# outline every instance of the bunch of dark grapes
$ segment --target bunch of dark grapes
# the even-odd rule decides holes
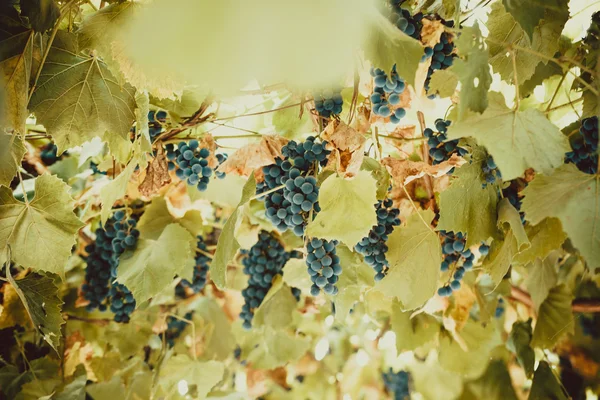
[[[188,312],[190,313],[185,314],[183,318],[177,318],[172,316],[168,316],[166,320],[167,324],[167,328],[163,335],[165,339],[168,346],[173,347],[176,339],[180,337],[186,327],[189,323],[185,321],[191,321],[193,312]]]
[[[306,263],[308,268],[307,269],[313,283],[311,287],[311,293],[314,297],[319,294],[321,289],[327,294],[334,295],[338,293],[338,288],[335,286],[342,272],[339,256],[336,255],[336,251],[337,241],[330,241],[314,238],[308,242],[306,247],[307,251]]]
[[[454,52],[455,46],[452,41],[452,37],[448,32],[443,32],[440,38],[440,42],[435,45],[432,50],[431,48],[425,48],[425,56],[427,57],[431,54],[432,61],[427,73],[427,76],[424,87],[429,92],[429,86],[432,74],[437,70],[444,70],[448,68],[453,64],[454,60],[457,56]]]
[[[428,140],[429,150],[429,154],[433,161],[434,166],[435,165],[450,159],[453,154],[457,153],[461,156],[465,156],[468,151],[458,146],[459,140],[447,141],[447,130],[451,123],[451,121],[440,119],[436,119],[435,124],[436,132],[429,128],[424,129],[424,135]]]
[[[527,186],[527,182],[523,181],[525,185],[521,186],[519,180],[514,180],[510,182],[510,185],[502,190],[503,197],[508,199],[512,206],[519,212],[522,224],[525,224],[525,213],[521,211],[522,200],[521,197],[520,192],[523,188]]]
[[[197,236],[197,249],[203,250],[202,252],[196,251],[194,273],[193,279],[191,283],[187,279],[182,279],[176,287],[176,295],[182,298],[186,298],[186,289],[190,290],[194,293],[199,293],[205,287],[207,280],[207,275],[209,268],[211,259],[206,254],[208,251],[207,246],[202,236]]]
[[[488,155],[482,164],[482,169],[484,176],[485,182],[481,185],[484,189],[488,184],[494,184],[498,180],[502,178],[500,170],[498,169],[494,160],[492,156]]]
[[[377,224],[371,229],[368,236],[361,239],[359,243],[355,245],[355,250],[364,256],[364,261],[376,271],[375,280],[378,281],[384,278],[389,269],[389,264],[387,260],[386,255],[388,248],[386,244],[389,234],[391,234],[395,226],[401,225],[399,217],[400,212],[398,208],[393,208],[393,202],[390,198],[383,201],[379,201],[376,205]]]
[[[178,178],[185,181],[192,186],[196,186],[199,191],[204,191],[208,188],[209,179],[214,170],[209,166],[209,161],[210,151],[206,148],[200,148],[200,144],[198,140],[191,140],[187,143],[182,141],[176,147],[170,143],[166,146],[169,170],[175,170]]]
[[[314,94],[315,108],[319,115],[324,118],[328,118],[339,115],[342,111],[343,105],[343,100],[340,89],[332,90],[328,89],[323,91],[319,93]]]
[[[440,231],[441,237],[443,238],[442,245],[443,260],[439,269],[443,272],[449,271],[453,265],[456,267],[453,272],[452,279],[449,284],[447,284],[438,289],[438,295],[445,297],[450,296],[453,291],[460,289],[461,285],[461,281],[466,271],[472,269],[473,263],[475,257],[469,249],[465,248],[466,240],[466,236],[459,232],[455,234],[452,232]]]
[[[319,165],[324,166],[330,151],[325,149],[326,142],[321,143],[315,142],[315,138],[311,136],[304,141],[299,143],[291,141],[282,148],[283,159],[277,158],[275,164],[263,167],[265,179],[261,184],[257,185],[257,194],[272,190],[278,187],[284,187],[259,198],[264,200],[267,217],[280,232],[290,229],[298,236],[302,236],[311,210],[317,213],[320,209],[317,202],[318,196],[317,180],[309,174]]]
[[[579,317],[580,325],[582,329],[582,333],[586,336],[589,336],[595,339],[600,338],[600,314],[594,314],[592,315],[582,315]]]
[[[388,392],[393,393],[394,400],[405,400],[410,398],[410,387],[411,377],[410,373],[404,371],[392,372],[394,371],[390,368],[388,372],[382,374],[383,378],[384,384]]]
[[[420,40],[421,36],[421,31],[423,26],[422,22],[424,15],[420,13],[413,15],[406,9],[402,8],[401,6],[404,0],[391,0],[392,11],[391,22],[395,24],[397,28],[407,35],[412,37],[415,39]]]
[[[163,126],[166,120],[167,114],[165,111],[157,111],[159,112],[150,111],[148,114],[148,119],[149,135],[152,143],[163,131]]]
[[[109,236],[109,232],[114,232],[114,228],[107,231],[101,227],[95,230],[96,240],[84,248],[88,254],[86,260],[85,280],[82,286],[82,292],[85,299],[89,302],[87,308],[89,312],[97,308],[101,311],[106,311],[106,307],[105,301],[108,296],[111,278],[112,259],[113,259],[112,241],[113,237]],[[110,218],[105,226],[112,226],[114,223],[114,219]]]
[[[261,304],[272,285],[272,281],[275,276],[282,273],[283,267],[293,254],[286,252],[280,241],[273,234],[266,231],[261,231],[258,238],[258,242],[251,247],[250,250],[241,252],[246,255],[242,260],[243,272],[249,276],[248,286],[241,291],[245,301],[240,316],[243,321],[243,326],[246,330],[251,328],[251,322],[255,311]]]
[[[386,118],[389,117],[391,122],[395,124],[399,123],[401,119],[407,114],[404,108],[395,108],[401,101],[401,95],[406,86],[404,80],[399,77],[396,71],[396,65],[394,65],[389,75],[383,70],[379,68],[372,68],[370,72],[374,80],[374,91],[371,96],[372,110],[375,115]]]
[[[136,306],[136,302],[131,292],[127,287],[119,283],[113,283],[110,289],[109,295],[110,299],[110,309],[114,314],[114,321],[119,322],[126,323],[130,321],[130,317]]]
[[[228,155],[223,153],[223,154],[220,153],[216,155],[217,160],[219,164],[219,166],[225,162],[227,160],[228,156]],[[215,171],[215,176],[219,179],[224,179],[227,173],[216,170]]]
[[[580,171],[589,174],[596,174],[598,171],[598,144],[599,138],[598,131],[598,117],[594,116],[583,120],[580,128],[578,134],[571,137],[571,146],[573,150],[566,154],[566,162],[575,164]]]
[[[57,154],[58,150],[57,146],[53,143],[49,143],[41,149],[40,158],[44,165],[48,166],[52,165],[57,162],[60,158]]]

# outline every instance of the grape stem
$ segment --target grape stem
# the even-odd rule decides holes
[[[572,301],[572,311],[578,313],[600,313],[600,300],[596,299],[576,299]],[[510,298],[523,304],[532,309],[535,307],[530,294],[522,289],[516,286],[512,286]]]
[[[211,259],[212,260],[214,256],[210,253],[203,250],[197,247],[196,247],[195,251]]]

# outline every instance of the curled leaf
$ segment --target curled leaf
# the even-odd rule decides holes
[[[255,170],[274,163],[276,158],[281,156],[281,149],[289,140],[276,135],[264,135],[259,143],[253,143],[241,148],[231,155],[224,163],[219,166],[218,171],[228,174],[232,174],[244,176],[249,176]]]
[[[407,160],[400,160],[388,157],[382,160],[382,164],[385,165],[392,176],[393,180],[402,185],[405,185],[417,179],[427,175],[437,178],[444,176],[451,170],[464,164],[465,160],[460,157],[456,154],[453,154],[448,160],[436,165],[431,165],[427,163],[419,161],[418,162]]]
[[[422,18],[421,41],[426,46],[431,47],[440,42],[441,36],[445,29],[445,27],[441,20],[430,20],[426,18]]]
[[[139,187],[140,193],[148,197],[158,192],[163,187],[171,181],[168,171],[168,164],[163,147],[159,145],[156,155],[149,165],[146,171],[146,175]]]
[[[364,145],[366,141],[366,137],[353,128],[342,122],[336,121],[332,121],[326,128],[322,134],[322,138],[330,143],[328,147],[332,150],[333,158],[330,159],[329,164],[331,165],[335,163],[334,167],[338,173],[343,174],[348,177],[355,176],[359,171],[364,159]]]

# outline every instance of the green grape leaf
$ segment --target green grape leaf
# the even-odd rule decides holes
[[[300,134],[312,131],[312,123],[310,119],[310,114],[305,112],[300,113],[302,106],[292,107],[293,104],[298,104],[298,99],[292,96],[288,96],[285,101],[278,105],[279,110],[272,113],[272,123],[277,134],[290,139],[298,137]]]
[[[103,142],[105,142],[109,150],[111,155],[115,158],[115,161],[125,165],[128,163],[133,147],[133,145],[129,139],[125,138],[120,135],[112,133],[107,131],[103,136]]]
[[[101,218],[102,224],[106,224],[107,221],[112,213],[112,208],[115,202],[120,199],[123,198],[126,192],[129,181],[135,169],[136,164],[132,162],[113,180],[102,188],[100,191],[100,198],[102,203]]]
[[[228,174],[222,179],[215,179],[210,182],[206,191],[202,192],[198,191],[195,186],[188,185],[187,190],[191,200],[194,201],[201,199],[207,200],[220,206],[232,208],[236,208],[240,201],[244,186],[247,182],[247,179],[241,176],[232,174]]]
[[[139,6],[139,4],[132,2],[121,2],[109,5],[85,17],[82,22],[77,32],[79,49],[94,49],[100,52],[103,57],[108,58],[112,57],[112,43],[115,39],[121,27],[125,25],[134,15],[134,13]]]
[[[329,240],[340,240],[351,248],[368,234],[372,227],[377,224],[377,219],[374,206],[377,202],[375,181],[368,171],[360,171],[353,179],[347,179],[333,174],[325,180],[320,187],[318,200],[321,210],[313,220],[309,222],[306,228],[306,237],[316,237]]]
[[[309,350],[311,342],[309,338],[300,337],[291,335],[284,330],[276,330],[266,326],[257,329],[253,329],[239,346],[243,349],[241,357],[251,364],[253,368],[260,369],[273,369],[298,360]]]
[[[534,30],[544,17],[545,12],[544,1],[538,0],[501,0],[504,7],[519,24],[522,29],[529,37],[532,42]]]
[[[598,212],[600,205],[600,198],[598,194],[600,187],[595,176],[582,173],[572,164],[566,164],[555,170],[551,175],[537,175],[523,192],[525,197],[522,203],[522,210],[525,214],[525,218],[533,224],[538,224],[544,219],[550,217],[558,218],[562,224],[562,228],[569,236],[573,244],[581,253],[591,268],[600,267],[600,216]]]
[[[502,174],[503,180],[510,180],[522,176],[526,169],[533,168],[538,172],[549,173],[555,168],[563,164],[565,152],[570,151],[568,138],[538,110],[530,109],[523,111],[513,111],[506,107],[503,96],[499,93],[489,92],[490,104],[486,111],[482,114],[472,114],[460,121],[450,126],[448,132],[448,139],[457,139],[463,137],[472,137],[477,140],[478,144],[483,145],[493,157]]]
[[[252,173],[243,188],[240,202],[232,214],[227,220],[219,237],[216,250],[210,267],[211,279],[218,288],[222,289],[226,288],[227,282],[227,265],[233,258],[239,249],[240,245],[235,236],[235,232],[242,220],[244,213],[243,207],[256,192],[256,182],[254,177],[254,173]]]
[[[525,284],[531,296],[536,311],[538,310],[543,302],[548,296],[552,288],[555,287],[558,281],[558,275],[556,270],[556,266],[558,255],[554,257],[551,253],[543,262],[541,259],[537,259],[529,265],[528,270],[529,274],[526,279]]]
[[[416,73],[422,57],[424,50],[420,42],[405,34],[383,16],[378,14],[373,16],[370,21],[370,26],[368,27],[370,34],[364,46],[365,56],[375,66],[386,70],[391,69],[394,64],[399,75],[410,85],[414,85]]]
[[[583,103],[582,118],[589,118],[600,115],[600,103],[597,96],[593,93],[588,90],[583,93]]]
[[[391,177],[385,166],[376,160],[372,158],[368,157],[364,157],[363,162],[361,166],[361,170],[369,171],[376,182],[377,194],[377,200],[382,200],[386,198],[391,182]]]
[[[391,324],[391,330],[396,334],[396,349],[399,354],[405,351],[412,351],[434,340],[440,332],[440,323],[433,316],[423,313],[418,314],[411,318],[412,311],[403,311],[399,303],[395,301],[392,305]]]
[[[82,144],[96,136],[103,136],[106,131],[114,132],[126,137],[135,118],[134,110],[135,106],[134,89],[126,84],[119,84],[104,63],[96,57],[82,57],[77,54],[77,47],[73,36],[63,31],[58,31],[30,101],[29,106],[36,115],[38,123],[43,124],[54,139],[60,151]]]
[[[283,269],[283,280],[287,285],[298,288],[306,292],[309,292],[312,285],[310,277],[307,273],[307,267],[304,259],[291,258],[285,265]]]
[[[531,344],[534,347],[549,349],[553,348],[563,335],[569,333],[574,335],[574,320],[571,305],[573,297],[569,288],[562,284],[551,289],[548,295],[539,308],[538,318],[535,327]]]
[[[568,400],[572,398],[564,390],[562,385],[550,366],[546,361],[541,361],[536,370],[533,379],[529,395],[528,400],[543,400],[547,399],[558,400]]]
[[[495,360],[489,364],[484,374],[476,380],[466,384],[466,390],[472,397],[472,399],[501,400],[517,400],[518,398],[513,387],[510,375],[504,362],[500,360]],[[463,396],[460,400],[466,400],[470,398]]]
[[[199,398],[205,398],[212,388],[222,380],[225,370],[224,364],[217,361],[197,361],[184,354],[179,354],[168,359],[160,371],[158,383],[167,393],[177,388],[178,383],[182,380],[186,381],[190,385],[196,386],[196,393]]]
[[[20,133],[25,133],[25,123],[29,113],[27,109],[29,90],[30,75],[33,61],[33,46],[34,32],[23,27],[20,21],[18,13],[14,8],[4,5],[2,11],[2,17],[0,21],[0,91],[5,98],[0,101],[0,128],[11,128]]]
[[[128,287],[139,305],[153,296],[161,292],[163,288],[171,282],[175,275],[180,275],[184,270],[193,269],[196,240],[186,229],[177,224],[170,224],[163,231],[157,240],[140,239],[135,251],[125,253],[121,256],[117,273],[117,281]]]
[[[533,335],[531,323],[531,318],[527,321],[518,321],[513,324],[512,327],[509,338],[506,344],[507,348],[515,354],[520,365],[525,371],[527,377],[531,377],[534,371],[535,357],[534,351],[530,345]]]
[[[21,0],[20,3],[21,15],[27,17],[33,29],[37,32],[44,32],[52,28],[60,16],[60,9],[54,0]]]
[[[173,223],[178,223],[189,231],[189,233],[195,237],[199,235],[203,232],[203,222],[201,214],[199,210],[189,210],[180,218],[174,217],[169,211],[165,197],[158,196],[153,199],[151,204],[147,206],[137,225],[137,227],[140,232],[140,238],[145,239],[157,240],[167,226]]]
[[[430,353],[425,363],[418,362],[411,365],[411,371],[413,374],[415,391],[423,395],[425,400],[452,399],[458,399],[463,391],[463,380],[458,374],[448,371],[441,366],[436,357]]]
[[[343,321],[363,293],[374,286],[374,271],[363,260],[360,255],[351,251],[346,245],[338,245],[336,249],[336,253],[340,259],[340,263],[343,267],[343,272],[339,279],[338,284],[339,292],[334,298],[336,310],[335,317]],[[307,275],[305,266],[303,273]]]
[[[22,141],[19,136],[0,133],[0,160],[3,160],[0,164],[0,185],[9,186],[16,173],[22,159],[26,152],[26,148],[24,146]]]
[[[496,286],[500,283],[510,267],[513,257],[517,254],[530,246],[529,241],[522,224],[519,213],[510,203],[507,198],[503,198],[498,205],[498,226],[506,231],[503,240],[496,240],[492,243],[490,254],[484,263],[483,268],[491,277]]]
[[[390,269],[386,277],[376,283],[375,288],[389,297],[397,297],[402,304],[402,310],[410,310],[420,307],[435,294],[438,279],[441,260],[441,248],[438,236],[431,227],[430,222],[434,219],[434,214],[430,209],[408,217],[405,224],[395,229],[389,236],[387,244],[389,248],[387,255]]]
[[[270,289],[260,306],[256,309],[253,320],[253,326],[268,326],[274,329],[281,329],[285,328],[291,324],[293,319],[293,312],[296,308],[297,302],[291,291],[291,288],[285,284],[281,276],[276,276]]]
[[[532,77],[526,81],[521,83],[520,90],[520,95],[525,98],[532,94],[535,89],[538,85],[542,85],[545,80],[551,77],[558,75],[562,75],[563,71],[560,65],[552,62],[546,63],[548,64],[540,63],[538,64]],[[584,96],[587,92],[584,92]]]
[[[56,378],[51,378],[42,380],[38,379],[25,383],[21,388],[18,399],[31,400],[50,400],[53,396],[56,391],[56,387],[60,384],[60,379]]]
[[[31,201],[24,203],[15,199],[8,188],[0,187],[0,253],[5,254],[7,246],[11,247],[12,260],[19,264],[39,270],[55,273],[64,278],[65,266],[71,254],[71,250],[76,242],[75,236],[79,229],[85,225],[73,213],[74,202],[68,192],[68,185],[52,175],[42,175],[35,179],[35,195]]]
[[[490,62],[495,72],[499,73],[504,81],[513,80],[513,64],[512,57],[508,50],[511,45],[515,45],[514,52],[518,82],[524,82],[532,77],[539,63],[548,64],[548,58],[553,57],[559,49],[559,39],[569,15],[567,6],[568,0],[557,0],[558,7],[549,8],[545,10],[544,22],[535,27],[531,40],[511,14],[506,11],[500,2],[492,3],[492,10],[489,16],[487,26],[489,30],[488,41],[490,57]],[[526,49],[521,51],[518,47]],[[540,53],[539,57],[534,53]]]
[[[497,231],[496,224],[497,204],[498,200],[497,189],[491,184],[482,189],[482,164],[486,160],[485,152],[479,147],[473,147],[472,161],[455,170],[450,187],[443,191],[439,196],[440,212],[440,218],[437,229],[449,231],[467,233],[466,247],[470,247],[495,236]]]
[[[528,224],[525,228],[528,237],[531,244],[530,248],[526,249],[515,256],[514,261],[523,265],[526,265],[538,259],[543,260],[552,250],[559,249],[568,236],[563,231],[561,223],[557,218],[545,218],[539,223],[535,225]]]
[[[447,370],[461,375],[469,379],[477,378],[484,372],[490,360],[489,351],[500,343],[499,335],[495,330],[494,324],[488,324],[484,325],[474,321],[469,320],[460,332],[461,339],[464,344],[464,347],[456,341],[446,336],[441,338],[439,349],[439,362],[441,366]]]
[[[78,376],[69,383],[64,386],[61,391],[57,393],[55,397],[52,397],[52,399],[57,400],[84,400],[86,396],[86,388],[87,376],[83,367],[81,366],[77,368],[79,369]],[[79,372],[82,372],[80,375]]]
[[[433,94],[434,93],[438,95],[442,98],[445,98],[453,96],[455,92],[458,85],[459,80],[459,76],[451,69],[447,69],[443,70],[437,70],[432,74],[429,86],[429,93]]]
[[[473,27],[464,27],[461,34],[455,42],[458,52],[461,57],[456,59],[453,65],[450,69],[456,74],[461,83],[460,100],[458,104],[459,111],[459,119],[463,119],[467,109],[481,113],[488,107],[488,91],[492,82],[492,78],[488,60],[489,54],[477,22]]]
[[[62,335],[61,329],[61,325],[65,323],[61,314],[63,302],[58,295],[58,288],[54,283],[53,279],[42,274],[32,273],[17,281],[13,279],[9,271],[7,274],[9,281],[12,284],[24,305],[34,325],[39,331],[44,340],[58,353],[58,349]]]
[[[120,376],[115,376],[109,381],[101,382],[97,383],[93,383],[87,386],[87,393],[95,400],[125,400],[125,395],[126,389],[124,385]]]

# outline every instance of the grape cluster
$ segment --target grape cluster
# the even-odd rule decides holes
[[[402,8],[401,6],[404,0],[391,0],[392,10],[391,22],[395,24],[398,29],[415,39],[420,40],[421,36],[421,31],[423,26],[422,22],[424,15],[420,13],[413,15],[406,9]]]
[[[163,131],[163,125],[166,121],[167,113],[164,111],[157,111],[159,112],[150,111],[148,114],[148,121],[149,135],[152,143]]]
[[[112,239],[102,227],[95,230],[96,237],[95,241],[85,247],[87,254],[86,261],[85,280],[82,286],[82,292],[85,299],[89,302],[87,306],[88,312],[98,308],[101,312],[106,310],[105,301],[109,293],[113,252],[112,249]],[[110,226],[114,223],[114,219],[108,219],[106,226]]]
[[[255,311],[261,304],[272,285],[273,278],[278,274],[282,274],[283,267],[293,254],[286,252],[281,242],[272,234],[266,231],[261,231],[258,238],[258,242],[251,247],[249,251],[241,251],[246,255],[242,260],[243,272],[249,276],[248,286],[241,291],[245,301],[240,316],[243,321],[243,326],[246,330],[251,328],[251,322]]]
[[[190,290],[194,293],[199,293],[205,287],[207,280],[207,275],[209,268],[211,259],[206,255],[200,252],[196,251],[194,273],[193,279],[191,283],[187,279],[182,279],[176,287],[176,295],[182,298],[186,298],[186,289]],[[207,246],[202,236],[197,236],[197,249],[199,249],[208,254]]]
[[[225,162],[227,160],[228,156],[228,155],[223,153],[223,154],[220,153],[216,155],[217,160],[219,164],[219,166]],[[215,170],[215,176],[219,179],[224,179],[227,173],[219,171]]]
[[[136,306],[136,302],[130,290],[122,284],[117,283],[113,283],[110,289],[109,295],[110,299],[110,309],[114,314],[114,321],[119,322],[126,323],[130,321],[130,317]]]
[[[168,346],[173,347],[177,338],[179,338],[188,324],[189,323],[185,321],[191,321],[193,312],[190,312],[184,315],[183,319],[174,317],[169,315],[166,320],[167,324],[167,328],[163,335],[165,339]]]
[[[482,169],[484,176],[485,181],[482,185],[483,189],[489,184],[494,184],[498,180],[502,178],[500,170],[498,169],[494,160],[492,156],[489,154],[482,164]]]
[[[317,180],[312,176],[307,175],[316,164],[325,165],[330,151],[325,149],[326,142],[320,143],[315,142],[315,138],[311,136],[304,141],[299,143],[291,141],[282,148],[282,154],[285,158],[277,158],[275,164],[263,167],[265,179],[261,184],[257,185],[257,194],[285,185],[280,189],[261,197],[265,202],[266,216],[280,232],[290,229],[298,236],[303,236],[306,223],[311,209],[318,213],[320,209],[317,202],[318,196]]]
[[[388,248],[386,244],[389,234],[391,234],[395,226],[401,225],[399,217],[400,212],[398,208],[393,208],[393,202],[390,198],[383,201],[379,201],[376,205],[377,224],[371,229],[367,237],[362,238],[360,242],[355,245],[355,250],[364,256],[364,261],[376,271],[375,280],[378,281],[384,278],[389,269],[389,264],[387,260],[386,255]]]
[[[453,154],[457,153],[461,156],[465,156],[468,152],[466,150],[458,146],[459,140],[447,141],[447,130],[451,123],[451,121],[440,119],[435,120],[435,127],[438,132],[434,132],[431,128],[426,128],[423,133],[428,140],[429,150],[429,154],[433,161],[434,165],[438,164],[449,159]]]
[[[321,117],[325,118],[329,118],[333,116],[339,115],[342,111],[343,105],[343,100],[340,89],[333,90],[329,89],[314,95],[315,106],[316,110]]]
[[[443,239],[442,246],[443,260],[439,269],[443,272],[448,271],[452,265],[461,265],[456,267],[453,273],[452,280],[447,284],[438,289],[438,295],[445,297],[450,296],[453,291],[460,289],[461,285],[461,281],[465,273],[473,267],[474,255],[468,248],[465,248],[466,240],[466,236],[459,232],[455,234],[451,232],[442,231],[440,233]]]
[[[59,160],[59,158],[57,154],[58,150],[57,146],[53,143],[48,143],[48,144],[44,146],[41,150],[40,157],[44,165],[49,166],[55,163]]]
[[[306,261],[307,269],[313,283],[311,287],[311,295],[317,296],[322,288],[326,294],[336,295],[339,289],[335,286],[342,272],[339,256],[336,255],[336,251],[337,241],[329,241],[322,239],[313,238],[307,244],[307,254]]]
[[[431,57],[432,61],[427,73],[427,76],[424,87],[428,92],[432,74],[437,70],[443,70],[448,68],[453,64],[454,60],[457,56],[454,52],[455,46],[452,41],[452,37],[448,32],[443,32],[440,38],[440,42],[436,44],[433,48],[425,48],[425,57]]]
[[[166,146],[169,170],[175,170],[178,178],[185,181],[192,186],[196,186],[199,191],[204,191],[208,188],[209,179],[213,172],[213,170],[209,165],[208,157],[210,156],[210,151],[206,148],[200,148],[200,144],[198,140],[192,140],[187,143],[182,141],[176,147],[170,143]]]
[[[573,135],[571,142],[572,151],[566,153],[566,162],[575,164],[582,172],[589,174],[596,174],[598,171],[598,143],[599,139],[598,130],[598,117],[594,117],[584,119],[579,130],[578,135]]]
[[[405,81],[399,77],[396,71],[396,65],[394,65],[391,72],[388,77],[385,71],[379,68],[372,68],[370,72],[374,80],[374,91],[370,98],[372,105],[372,110],[375,115],[386,118],[389,117],[391,122],[395,124],[399,123],[401,119],[407,114],[404,108],[395,108],[401,101],[400,96],[405,89]]]
[[[502,190],[503,197],[508,199],[512,206],[519,212],[522,224],[525,224],[525,213],[521,211],[522,200],[521,199],[519,181],[513,180],[510,185]],[[525,181],[525,187],[527,184]]]
[[[394,371],[390,368],[388,372],[382,374],[385,387],[390,392],[394,395],[394,400],[405,400],[410,398],[410,387],[411,377],[410,373],[404,371],[392,372]]]

